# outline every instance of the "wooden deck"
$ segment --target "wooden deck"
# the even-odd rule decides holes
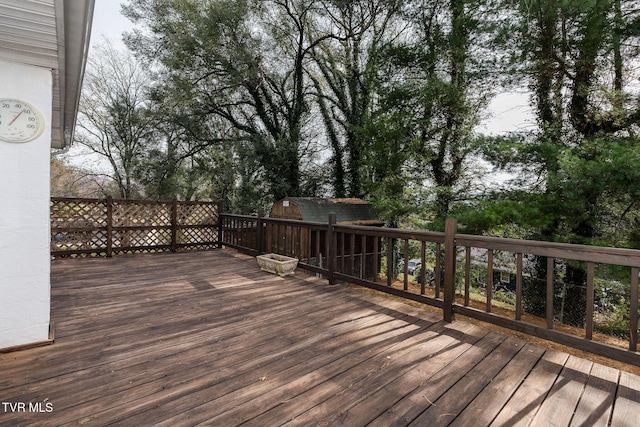
[[[254,260],[229,250],[192,253],[143,255],[106,259],[59,260],[52,263],[52,318],[55,322],[56,342],[50,346],[0,355],[0,425],[165,425],[267,426],[280,425],[467,426],[472,425],[637,426],[640,420],[640,377],[496,333],[461,321],[445,324],[434,314],[393,300],[361,292],[298,273],[295,277],[281,278],[259,271]],[[26,411],[10,412],[24,404]]]

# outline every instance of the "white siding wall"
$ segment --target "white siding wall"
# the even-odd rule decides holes
[[[20,144],[10,143],[0,140],[0,348],[10,347],[44,341],[48,339],[50,315],[50,257],[49,252],[50,230],[49,212],[50,204],[50,161],[52,101],[52,70],[26,66],[0,61],[0,98],[17,98],[30,102],[41,111],[47,124],[44,133],[36,140]]]

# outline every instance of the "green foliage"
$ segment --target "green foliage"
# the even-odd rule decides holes
[[[235,210],[251,211],[285,195],[354,196],[368,198],[389,225],[442,229],[446,216],[457,216],[462,231],[573,242],[640,246],[640,214],[638,210],[638,97],[630,85],[638,52],[625,48],[639,41],[634,25],[640,14],[637,3],[599,0],[520,2],[456,0],[451,2],[377,1],[244,1],[130,0],[123,10],[141,28],[127,36],[129,46],[147,63],[154,76],[153,110],[158,124],[159,139],[136,164],[137,176],[149,195],[187,197],[223,197]],[[478,134],[477,128],[488,100],[495,92],[513,86],[529,88],[536,127],[516,134],[490,137]],[[482,188],[483,172],[475,161],[479,155],[498,171],[510,172],[517,177],[500,188]]]

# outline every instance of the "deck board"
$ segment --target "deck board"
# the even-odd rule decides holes
[[[443,323],[437,314],[395,300],[341,286],[329,286],[326,281],[300,273],[284,279],[260,271],[252,258],[227,249],[190,253],[139,255],[108,259],[58,260],[52,263],[52,319],[57,327],[54,345],[0,355],[0,402],[42,403],[41,409],[52,408],[53,412],[13,412],[0,405],[0,425],[248,425],[344,425],[349,426],[438,425],[637,425],[640,408],[640,377],[522,341],[463,322]]]

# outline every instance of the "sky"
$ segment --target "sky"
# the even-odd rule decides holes
[[[128,19],[121,15],[120,11],[122,2],[117,0],[96,0],[95,4],[91,40],[91,46],[99,42],[103,36],[113,40],[117,45],[122,43],[122,33],[131,29],[133,25]]]
[[[128,19],[121,15],[120,10],[121,1],[117,0],[96,0],[95,3],[91,34],[89,55],[91,55],[93,46],[100,43],[105,38],[112,40],[113,45],[118,47],[125,48],[122,42],[122,33],[131,29],[133,25]],[[66,157],[72,165],[89,168],[97,172],[109,173],[110,167],[106,161],[92,154],[86,152],[78,143],[72,145],[68,151]]]

